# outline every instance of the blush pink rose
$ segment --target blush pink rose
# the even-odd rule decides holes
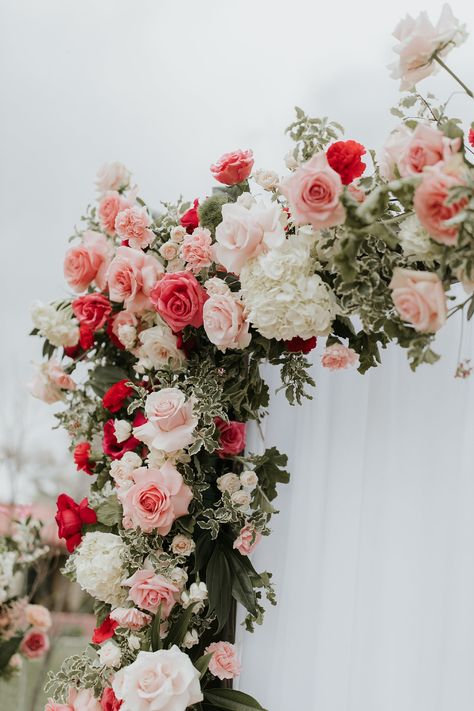
[[[150,469],[143,467],[134,470],[132,474],[133,484],[127,489],[118,493],[123,507],[124,525],[128,528],[139,528],[146,533],[154,531],[163,536],[167,535],[176,519],[187,514],[189,505],[193,496],[190,487],[184,483],[183,477],[168,460],[160,468]]]
[[[48,609],[41,605],[33,604],[28,604],[25,610],[25,614],[27,622],[38,630],[45,632],[51,627],[52,623],[51,614]]]
[[[390,285],[394,306],[403,321],[410,323],[418,331],[424,333],[433,333],[440,329],[446,321],[447,315],[446,297],[444,292],[442,283],[435,273],[395,268]]]
[[[150,294],[151,301],[155,309],[175,333],[187,326],[201,327],[203,321],[202,311],[204,302],[208,295],[195,277],[188,272],[179,271],[166,274],[157,282]]]
[[[414,131],[403,125],[396,129],[390,136],[382,150],[380,158],[380,167],[382,176],[389,181],[396,177],[395,168],[398,168],[398,172],[401,177],[408,177],[420,174],[426,168],[447,160],[460,150],[461,142],[459,138],[449,139],[438,129],[428,124],[418,123]]]
[[[154,238],[154,233],[150,228],[151,220],[146,208],[136,205],[123,210],[117,214],[115,221],[115,230],[118,236],[124,240],[128,240],[130,247],[136,249],[143,249],[149,246]]]
[[[241,530],[238,537],[235,540],[233,544],[233,548],[239,551],[243,555],[250,555],[255,549],[262,537],[260,533],[256,531],[252,525],[246,524]]]
[[[33,629],[26,633],[20,645],[19,650],[27,659],[35,659],[43,657],[47,652],[49,650],[50,644],[48,636],[41,630]]]
[[[357,366],[359,362],[359,355],[352,349],[338,343],[327,346],[322,356],[321,360],[323,367],[333,370],[339,370],[348,368],[353,366]]]
[[[56,703],[51,699],[49,699],[44,708],[44,711],[74,711],[74,708],[69,704]]]
[[[185,269],[191,271],[196,274],[204,268],[208,267],[213,263],[212,241],[211,232],[207,229],[198,227],[191,234],[186,236],[181,246],[180,256],[186,263]]]
[[[64,276],[71,289],[78,293],[85,291],[94,280],[101,292],[106,287],[106,273],[111,257],[111,247],[107,239],[103,234],[92,231],[87,231],[83,233],[81,245],[70,247],[65,256],[64,265]]]
[[[220,418],[216,418],[215,422],[219,435],[219,448],[216,453],[221,457],[237,455],[245,449],[246,443],[246,425],[244,422],[232,421],[227,422]]]
[[[211,295],[204,305],[203,313],[204,329],[210,341],[224,352],[229,348],[234,349],[244,349],[249,345],[251,338],[249,331],[249,322],[245,319],[243,303],[232,295],[232,293]]]
[[[198,423],[198,419],[194,414],[192,398],[186,399],[184,393],[177,388],[164,388],[147,396],[145,407],[145,415],[148,421],[134,429],[134,436],[145,443],[148,447],[162,450],[166,452],[172,452],[189,446],[194,440],[194,430]]]
[[[38,366],[36,374],[33,380],[29,385],[29,392],[35,397],[46,403],[51,404],[64,398],[64,390],[75,390],[76,384],[72,378],[65,372],[60,364],[52,359]]]
[[[162,575],[156,574],[151,570],[139,570],[129,578],[123,582],[124,586],[130,587],[129,598],[139,607],[153,614],[157,613],[159,605],[161,604],[161,614],[163,618],[168,617],[179,596],[180,591],[177,585],[167,579]]]
[[[212,653],[213,655],[209,663],[209,670],[213,675],[222,680],[227,679],[232,679],[239,675],[241,671],[241,665],[238,658],[236,648],[234,645],[228,642],[221,641],[210,644],[205,650],[206,654]]]
[[[250,176],[254,162],[253,157],[253,152],[249,150],[244,151],[238,150],[233,152],[223,154],[219,160],[211,166],[211,172],[216,180],[226,185],[232,185],[237,184],[245,180]]]
[[[414,208],[420,222],[429,233],[433,240],[441,244],[452,245],[456,243],[460,226],[459,224],[448,225],[445,223],[460,213],[465,207],[468,201],[467,196],[455,202],[448,203],[450,189],[464,184],[464,180],[457,166],[453,166],[454,170],[448,165],[440,164],[424,171],[421,182],[415,190],[414,199]]]
[[[299,225],[311,224],[315,229],[327,228],[343,223],[345,219],[345,211],[340,199],[343,188],[341,177],[330,166],[323,151],[314,156],[280,184],[280,191],[287,199],[289,203],[291,216],[294,222]]]
[[[152,619],[150,616],[135,608],[124,608],[123,607],[112,610],[109,617],[117,623],[119,627],[126,628],[134,631],[138,631],[149,624]]]
[[[70,688],[68,694],[68,700],[67,704],[56,704],[50,700],[45,707],[45,711],[101,711],[101,707],[99,701],[95,698],[92,689],[80,689]]]
[[[99,169],[96,176],[96,188],[100,195],[111,190],[119,191],[126,188],[129,186],[131,175],[130,171],[120,162],[104,163]]]
[[[104,231],[111,235],[115,235],[115,224],[117,216],[120,212],[132,206],[131,201],[125,198],[116,191],[110,191],[100,201],[98,209],[98,215],[100,224]]]
[[[163,271],[161,264],[153,257],[141,251],[126,247],[119,247],[116,254],[109,267],[107,274],[110,298],[112,301],[123,302],[127,310],[131,312],[140,312],[151,307],[150,294],[159,276]]]

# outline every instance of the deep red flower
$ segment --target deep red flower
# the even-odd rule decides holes
[[[91,641],[95,644],[101,644],[105,641],[113,637],[116,629],[118,627],[118,623],[110,618],[108,615],[104,620],[101,625],[95,628],[92,637]]]
[[[75,346],[65,347],[63,348],[64,352],[64,356],[65,355],[73,359],[75,359],[79,354],[81,350],[81,347],[79,341]]]
[[[187,233],[191,234],[195,228],[199,226],[199,219],[198,208],[199,204],[198,199],[195,199],[192,207],[187,210],[183,215],[180,220],[181,225],[186,228]]]
[[[330,146],[326,153],[329,166],[339,174],[344,185],[348,185],[355,179],[361,176],[365,170],[366,166],[360,159],[366,152],[365,146],[353,140],[341,141],[336,142]]]
[[[468,136],[468,139],[471,146],[472,147],[474,148],[474,128],[470,128]]]
[[[114,419],[112,418],[105,423],[103,429],[103,450],[105,454],[113,459],[121,459],[127,451],[133,451],[140,443],[133,435],[122,442],[117,442],[114,429]],[[134,420],[133,426],[138,426]]]
[[[79,329],[79,344],[81,348],[85,351],[89,349],[93,346],[94,342],[94,331],[85,324],[80,324]]]
[[[197,341],[195,337],[191,336],[185,339],[184,339],[182,330],[176,334],[177,340],[176,344],[179,349],[183,350],[188,359],[192,353],[196,349]]]
[[[74,450],[73,457],[78,471],[84,471],[91,476],[93,474],[94,464],[90,459],[91,445],[89,442],[85,441],[77,444]]]
[[[118,412],[123,407],[128,397],[133,393],[133,389],[125,384],[130,381],[123,379],[112,385],[104,395],[102,401],[103,407],[113,413]]]
[[[71,497],[63,493],[58,496],[57,503],[57,512],[55,518],[58,528],[58,536],[65,539],[67,549],[71,554],[82,540],[82,529],[85,524],[92,524],[97,522],[97,517],[95,511],[88,506],[88,499],[84,498],[78,505]]]
[[[102,711],[118,711],[122,705],[123,701],[117,699],[112,688],[110,687],[106,687],[103,692],[100,702]]]
[[[99,330],[106,322],[111,313],[112,309],[111,303],[103,294],[97,293],[92,293],[76,298],[72,303],[72,308],[75,315],[79,322],[93,331]]]
[[[246,424],[242,422],[234,421],[227,422],[220,418],[216,418],[214,422],[219,432],[219,448],[217,451],[218,456],[222,458],[228,456],[237,455],[245,448],[246,442]]]
[[[290,340],[285,341],[285,346],[287,351],[295,353],[302,353],[307,354],[315,348],[317,344],[317,339],[315,336],[308,339],[303,339],[298,336]]]
[[[116,318],[120,312],[114,314],[108,319],[106,327],[106,332],[111,342],[117,347],[121,350],[125,350],[125,347],[114,332],[113,328],[114,326],[114,322]]]

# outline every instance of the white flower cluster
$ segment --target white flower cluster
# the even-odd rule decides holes
[[[337,312],[335,296],[318,275],[314,273],[314,263],[311,257],[312,238],[303,233],[299,233],[286,239],[280,247],[269,250],[246,263],[241,272],[242,299],[246,307],[250,322],[265,337],[280,340],[290,340],[298,335],[304,339],[319,335],[326,335]]]
[[[72,316],[72,312],[68,309],[56,309],[53,304],[44,304],[38,301],[32,305],[30,310],[33,323],[35,328],[39,331],[40,335],[48,339],[53,346],[60,347],[70,347],[77,344],[79,337],[79,329],[77,323]]]
[[[182,365],[185,359],[184,352],[177,347],[177,338],[167,324],[160,319],[160,322],[155,326],[142,331],[139,335],[139,340],[140,344],[136,352],[139,360],[135,366],[136,372],[142,373],[146,370],[153,368],[159,369],[168,365],[175,367]]]
[[[6,601],[11,595],[11,589],[10,589],[13,577],[13,572],[17,557],[16,553],[12,551],[7,551],[0,553],[0,604]]]
[[[123,556],[126,550],[126,545],[119,536],[110,533],[98,532],[88,532],[84,537],[73,558],[76,578],[81,588],[97,599],[115,606],[120,606],[127,600],[127,593],[121,585],[122,581],[126,576],[123,566]]]
[[[434,258],[439,250],[436,244],[430,238],[428,232],[424,229],[415,215],[411,215],[402,222],[398,236],[404,255],[411,261],[428,260]]]

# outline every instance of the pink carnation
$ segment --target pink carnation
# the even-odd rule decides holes
[[[128,240],[130,247],[134,249],[143,249],[149,246],[154,238],[154,234],[150,228],[151,220],[146,208],[135,205],[118,213],[115,222],[115,229],[119,237]]]
[[[110,297],[112,301],[123,302],[127,310],[131,312],[139,312],[151,307],[150,294],[159,276],[163,271],[163,267],[153,256],[146,254],[140,250],[136,250],[128,247],[119,247],[116,254],[109,267],[107,275]]]
[[[254,162],[253,158],[253,154],[251,150],[242,151],[241,149],[233,152],[223,154],[219,160],[211,166],[211,172],[216,180],[224,184],[229,185],[237,184],[245,180],[250,176]]]
[[[205,651],[206,654],[212,653],[213,655],[209,664],[209,669],[212,674],[221,680],[228,679],[232,679],[239,675],[241,671],[241,665],[238,658],[236,648],[234,645],[228,642],[221,641],[210,644]]]
[[[137,606],[150,612],[156,614],[161,603],[161,614],[163,618],[168,617],[179,596],[179,587],[161,575],[156,574],[151,570],[139,570],[129,578],[123,582],[124,586],[130,587],[129,597]]]
[[[348,368],[353,366],[357,366],[359,362],[359,355],[352,349],[338,343],[327,346],[322,356],[321,360],[323,367],[333,370],[339,370]]]
[[[85,291],[94,280],[101,291],[105,289],[106,283],[106,273],[111,257],[111,247],[106,237],[100,233],[92,231],[87,231],[83,233],[81,245],[70,247],[65,256],[64,265],[64,276],[71,289],[78,293]]]
[[[250,555],[255,549],[262,537],[260,533],[256,531],[252,525],[246,524],[241,530],[238,537],[235,540],[233,544],[233,548],[239,551],[243,555]]]
[[[212,249],[212,238],[209,229],[197,227],[191,234],[186,236],[182,244],[181,249],[180,256],[186,263],[185,269],[197,273],[203,269],[210,266],[213,260]]]
[[[390,284],[394,305],[401,319],[411,324],[418,332],[429,333],[436,332],[445,323],[447,316],[446,298],[442,283],[435,273],[396,268]]]
[[[126,628],[134,631],[138,631],[150,623],[152,618],[145,613],[135,608],[126,608],[120,607],[111,611],[110,616],[111,619],[118,623],[118,627]]]

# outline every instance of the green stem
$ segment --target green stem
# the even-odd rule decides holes
[[[436,53],[433,55],[433,59],[453,77],[454,79],[464,90],[471,98],[474,98],[474,94],[464,83],[445,63]]]

